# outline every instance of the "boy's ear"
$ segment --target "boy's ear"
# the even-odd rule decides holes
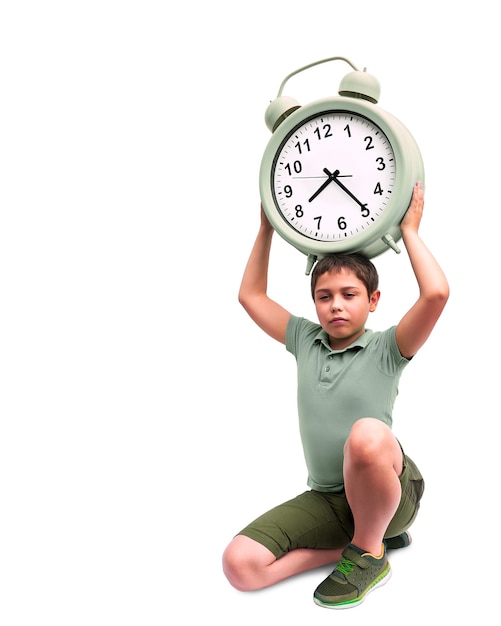
[[[369,298],[369,311],[373,313],[376,309],[380,298],[380,292],[379,290],[375,290],[371,295]]]

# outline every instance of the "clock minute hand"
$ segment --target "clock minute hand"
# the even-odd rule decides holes
[[[332,180],[346,193],[362,208],[366,208],[367,205],[362,203],[338,178],[340,174],[339,170],[335,170],[335,171],[332,176]]]
[[[327,179],[316,191],[309,199],[309,202],[311,202],[330,184],[333,180],[336,182],[335,179],[336,172],[338,176],[339,175],[339,171],[337,169],[335,173],[331,173],[327,168],[323,168],[324,173],[328,174],[327,175]]]

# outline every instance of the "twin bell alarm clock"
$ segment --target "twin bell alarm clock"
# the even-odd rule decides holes
[[[277,98],[270,103],[265,114],[265,121],[272,134],[264,152],[259,173],[259,185],[262,206],[274,230],[290,244],[307,256],[306,275],[318,259],[329,254],[359,252],[371,259],[389,249],[400,252],[397,242],[402,237],[399,225],[410,204],[414,185],[419,180],[424,181],[424,168],[420,151],[412,135],[400,121],[377,105],[380,93],[380,85],[376,78],[364,70],[360,71],[344,57],[331,57],[303,67],[288,75],[282,83]],[[302,106],[292,97],[281,95],[285,84],[292,76],[321,63],[342,59],[354,69],[341,80],[337,96],[324,98]]]

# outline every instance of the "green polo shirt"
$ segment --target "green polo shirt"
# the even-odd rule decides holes
[[[331,350],[327,334],[318,324],[299,317],[292,316],[288,324],[286,336],[286,347],[297,359],[297,397],[300,432],[308,474],[308,485],[313,489],[326,492],[340,492],[343,488],[343,452],[344,444],[354,422],[361,418],[370,417],[379,419],[391,427],[393,406],[398,392],[398,384],[401,373],[410,360],[401,356],[395,339],[396,325],[381,333],[368,330],[348,347],[342,350]]]

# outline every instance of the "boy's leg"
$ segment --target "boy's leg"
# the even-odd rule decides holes
[[[404,464],[403,453],[398,442],[389,428],[382,422],[369,418],[364,418],[355,423],[345,444],[344,473],[346,496],[354,517],[354,533],[352,541],[343,552],[342,558],[334,570],[314,591],[314,601],[322,606],[336,609],[355,606],[361,603],[370,591],[385,583],[390,578],[391,568],[386,556],[386,549],[383,538],[401,502],[403,492],[400,480]]]
[[[241,591],[251,591],[270,586],[296,574],[324,565],[338,561],[341,556],[342,549],[332,550],[326,549],[322,550],[302,548],[294,549],[278,559],[274,556],[272,552],[258,542],[243,535],[237,535],[225,550],[223,557],[223,570],[230,583],[237,589]]]
[[[336,494],[324,494],[313,491],[308,491],[274,508],[257,518],[237,535],[225,550],[223,557],[223,571],[232,585],[241,590],[254,590],[269,586],[295,574],[337,561],[340,557],[341,551],[351,539],[353,528],[353,519],[344,493]]]
[[[383,537],[399,505],[402,492],[399,477],[403,468],[403,456],[401,448],[391,429],[382,422],[371,418],[364,418],[355,423],[345,446],[344,473],[346,496],[354,518],[354,534],[351,542],[360,548],[375,555],[380,555]]]

